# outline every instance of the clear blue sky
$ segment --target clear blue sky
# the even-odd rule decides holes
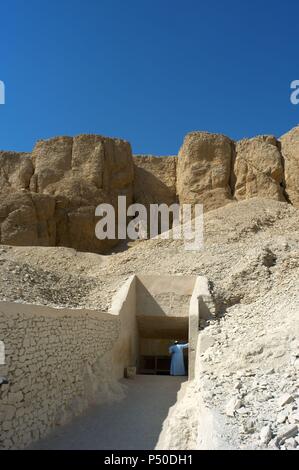
[[[0,31],[1,48],[0,79],[6,83],[6,104],[0,107],[0,148],[30,151],[37,139],[61,135],[75,135],[81,133],[96,133],[124,138],[131,142],[134,153],[176,154],[186,133],[193,130],[205,130],[224,133],[236,139],[257,134],[272,133],[278,136],[299,123],[299,107],[290,103],[290,82],[299,78],[299,0],[90,0],[3,0],[0,7],[1,26]]]

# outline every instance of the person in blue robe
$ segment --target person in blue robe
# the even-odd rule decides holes
[[[170,375],[177,376],[182,376],[186,375],[184,360],[183,350],[189,347],[188,343],[183,344],[179,344],[178,341],[174,341],[176,342],[169,348],[169,352],[171,355],[171,362]]]

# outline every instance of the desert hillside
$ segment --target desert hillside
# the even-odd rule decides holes
[[[99,0],[5,1],[1,2],[2,55],[0,81],[0,466],[6,454],[12,464],[14,450],[32,462],[41,453],[18,451],[67,450],[62,457],[78,465],[82,449],[85,467],[94,457],[95,465],[194,465],[202,469],[203,459],[224,466],[225,455],[240,458],[241,466],[260,464],[263,450],[268,464],[299,448],[299,80],[294,63],[297,56],[299,2],[247,1]]]
[[[292,449],[298,447],[298,384],[299,236],[299,211],[296,200],[296,188],[279,183],[293,181],[293,171],[287,180],[281,169],[271,177],[257,171],[253,177],[254,164],[250,169],[251,175],[244,187],[235,181],[236,195],[225,200],[222,189],[218,201],[223,201],[223,207],[207,210],[204,216],[204,249],[198,252],[185,251],[183,240],[167,240],[160,238],[132,243],[130,247],[113,251],[106,255],[89,252],[81,252],[69,247],[31,246],[29,238],[18,246],[2,244],[0,250],[0,300],[17,304],[31,304],[108,312],[113,298],[117,291],[132,274],[160,276],[164,274],[206,276],[216,312],[216,318],[201,321],[198,360],[196,364],[195,379],[184,385],[164,424],[157,447],[164,449],[227,448],[253,449],[258,448]],[[281,156],[278,144],[272,140],[259,139],[239,144],[235,162],[240,162],[241,155],[253,146],[252,158],[261,146],[269,146],[276,157]],[[210,146],[210,137],[195,134],[188,137],[182,152],[188,152],[190,140],[195,147],[207,138]],[[31,202],[40,197],[54,198],[26,191],[12,194],[12,198],[29,198]],[[261,177],[263,182],[260,187],[262,197],[251,197],[252,183],[256,189]],[[217,145],[230,151],[232,143],[221,137]],[[163,162],[165,170],[174,169],[175,156]],[[293,148],[288,137],[281,140],[287,144],[289,159]],[[156,166],[151,157],[145,157],[145,165]],[[178,187],[186,188],[186,175]],[[163,197],[168,198],[165,181]],[[144,177],[138,165],[138,178]],[[214,151],[220,159],[222,152]],[[7,218],[1,225],[7,227]],[[139,186],[138,195],[143,194]]]
[[[208,276],[219,315],[230,306],[241,303],[250,303],[270,290],[274,281],[284,274],[286,277],[298,269],[299,211],[289,204],[266,199],[255,198],[237,203],[232,203],[222,208],[206,213],[204,219],[204,249],[198,252],[186,251],[182,240],[172,240],[156,239],[135,242],[132,247],[122,252],[109,255],[102,255],[78,252],[73,249],[61,247],[23,247],[1,246],[1,271],[2,275],[1,294],[3,299],[61,306],[82,307],[108,309],[113,295],[121,284],[133,273],[162,274],[194,274]]]

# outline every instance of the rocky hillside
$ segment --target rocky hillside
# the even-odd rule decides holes
[[[208,277],[217,312],[217,319],[202,324],[199,361],[196,369],[197,377],[182,392],[180,398],[167,419],[158,446],[163,449],[222,448],[271,448],[290,449],[298,447],[298,415],[299,403],[298,380],[299,337],[298,324],[299,298],[299,210],[288,203],[269,199],[253,198],[210,211],[205,216],[205,246],[202,252],[185,252],[183,241],[156,239],[139,242],[126,251],[108,256],[80,252],[67,248],[2,246],[0,252],[0,299],[49,305],[108,309],[115,292],[130,274],[194,274]]]
[[[299,449],[298,425],[299,393],[298,389],[299,345],[298,315],[299,307],[299,126],[278,140],[271,135],[235,142],[224,136],[205,133],[192,133],[187,136],[177,157],[132,156],[130,145],[126,141],[95,136],[64,137],[38,142],[32,154],[0,153],[0,300],[56,306],[81,307],[108,311],[114,294],[131,274],[154,274],[204,275],[208,278],[217,318],[201,323],[200,346],[195,380],[186,385],[164,424],[158,447],[164,449],[224,448],[245,449]],[[197,252],[186,251],[182,240],[156,238],[135,243],[128,249],[119,252],[109,244],[94,239],[95,207],[103,201],[116,205],[117,195],[127,195],[128,202],[153,203],[204,203],[204,248]]]
[[[203,132],[194,132],[187,135],[177,157],[132,156],[131,146],[127,141],[94,135],[83,135],[75,137],[59,137],[37,143],[32,153],[0,152],[0,242],[7,245],[58,246],[71,247],[81,251],[104,253],[110,250],[118,241],[101,241],[95,238],[95,207],[104,202],[117,206],[117,196],[126,194],[128,204],[136,202],[148,205],[152,203],[203,203],[205,211],[216,209],[229,203],[257,197],[264,197],[279,201],[285,201],[299,208],[299,126],[278,140],[272,136],[262,136],[235,142],[225,136]]]
[[[239,304],[250,304],[271,290],[274,282],[287,282],[288,276],[298,272],[299,240],[299,210],[286,203],[264,199],[254,198],[237,204],[232,203],[222,208],[208,212],[205,216],[205,241],[204,250],[197,252],[186,251],[182,240],[173,240],[155,239],[136,242],[129,250],[108,256],[78,252],[73,249],[58,247],[15,247],[2,245],[0,255],[1,282],[0,287],[0,298],[10,300],[55,305],[107,309],[114,293],[131,274],[163,274],[202,275],[208,277],[217,307],[217,312],[220,316],[229,308]]]

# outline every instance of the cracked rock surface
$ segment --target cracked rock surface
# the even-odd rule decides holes
[[[156,274],[203,275],[208,277],[217,312],[218,318],[204,325],[200,335],[213,339],[207,341],[208,347],[199,354],[197,379],[189,384],[164,425],[164,444],[171,449],[214,447],[289,449],[295,449],[299,447],[298,428],[299,405],[298,384],[299,351],[298,347],[299,275],[299,210],[284,202],[265,199],[252,199],[228,205],[205,214],[205,246],[201,252],[190,252],[185,250],[183,241],[156,239],[134,243],[128,250],[104,255],[81,253],[69,248],[0,246],[0,300],[101,310],[106,311],[115,292],[131,274]],[[210,439],[202,441],[208,421],[213,423]]]

